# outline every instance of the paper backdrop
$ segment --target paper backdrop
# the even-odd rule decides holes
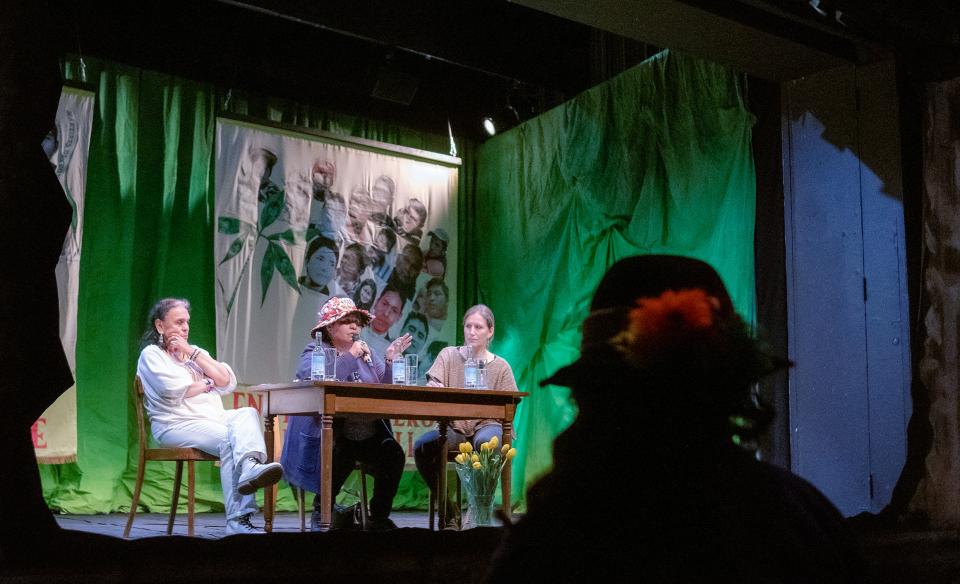
[[[381,357],[389,341],[409,331],[414,341],[407,353],[419,354],[421,379],[439,350],[455,341],[459,317],[456,313],[457,249],[456,168],[441,164],[224,119],[219,119],[216,134],[216,231],[214,249],[217,308],[217,357],[233,366],[241,386],[292,380],[321,305],[332,296],[347,296],[377,316],[361,335]],[[397,437],[412,461],[412,442],[426,429],[422,423],[395,422]],[[232,405],[247,405],[241,388]]]

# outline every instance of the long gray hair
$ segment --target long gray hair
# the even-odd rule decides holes
[[[147,323],[147,327],[141,339],[140,345],[142,349],[151,344],[156,344],[164,348],[159,342],[160,336],[154,323],[158,319],[162,321],[170,310],[181,305],[189,312],[190,308],[189,300],[177,298],[164,298],[159,301],[153,306],[148,315]]]

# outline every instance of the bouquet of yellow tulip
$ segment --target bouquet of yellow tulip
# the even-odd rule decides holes
[[[481,525],[488,525],[492,523],[493,497],[503,469],[507,462],[516,456],[517,450],[508,444],[499,445],[499,441],[495,435],[490,441],[482,443],[479,450],[475,452],[470,442],[464,442],[459,445],[460,453],[455,458],[457,472],[468,496],[468,501],[473,514],[474,523]]]

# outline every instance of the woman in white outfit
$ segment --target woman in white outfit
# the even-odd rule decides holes
[[[276,483],[283,476],[280,463],[264,464],[266,457],[261,418],[255,409],[247,407],[226,411],[220,396],[235,391],[237,380],[229,365],[215,360],[205,350],[189,344],[189,304],[186,300],[169,298],[158,302],[151,311],[137,370],[144,388],[145,404],[154,437],[162,447],[194,447],[221,458],[221,478],[226,514],[226,535],[246,533],[264,533],[249,521],[257,509],[254,492],[259,488]]]

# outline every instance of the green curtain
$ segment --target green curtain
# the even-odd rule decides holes
[[[695,257],[711,263],[723,277],[739,312],[752,322],[755,308],[753,246],[755,195],[755,176],[751,150],[752,115],[744,108],[734,71],[676,53],[662,53],[615,78],[580,95],[565,104],[481,145],[478,154],[474,216],[468,236],[475,256],[477,297],[497,315],[494,349],[512,364],[521,390],[531,394],[522,401],[516,418],[518,456],[514,461],[514,491],[521,499],[526,487],[551,468],[551,442],[577,415],[566,388],[539,388],[540,381],[578,357],[580,323],[586,315],[593,292],[606,269],[617,260],[634,254],[667,253]]]
[[[139,353],[139,341],[149,308],[161,296],[187,297],[192,303],[191,342],[215,350],[214,264],[210,248],[214,232],[213,168],[215,116],[223,111],[445,153],[450,141],[446,135],[417,132],[396,125],[332,113],[283,100],[241,94],[173,76],[86,58],[86,80],[96,92],[96,108],[89,155],[78,314],[77,371],[78,458],[76,463],[41,466],[44,494],[50,508],[66,513],[97,513],[129,510],[135,480],[137,443],[136,422],[130,389]],[[169,505],[174,463],[149,463],[140,502],[150,511],[165,512]],[[223,510],[218,468],[208,463],[197,465],[197,511]],[[396,501],[396,507],[426,507],[428,490],[415,471],[405,473]],[[66,79],[84,83],[77,60],[66,61]],[[296,509],[290,490],[280,487],[278,509]],[[344,490],[357,489],[350,481]]]
[[[191,339],[201,346],[215,348],[214,296],[211,281],[213,262],[209,249],[213,205],[211,183],[214,111],[211,86],[148,71],[88,61],[87,79],[96,86],[96,104],[89,156],[78,310],[77,374],[78,455],[76,464],[40,466],[48,505],[65,513],[107,512],[129,508],[136,468],[136,423],[130,388],[139,352],[139,338],[145,328],[148,308],[161,296],[180,296],[191,300],[193,313]],[[141,498],[149,510],[159,510],[169,504],[174,463],[150,463]],[[208,463],[198,465],[197,499],[200,511],[222,505],[217,469]],[[77,69],[68,61],[67,79],[77,79]]]
[[[734,74],[727,69],[679,55],[662,55],[481,146],[458,141],[464,162],[460,183],[462,240],[460,310],[479,300],[491,305],[498,317],[495,350],[512,362],[521,388],[532,393],[521,406],[516,424],[521,452],[514,465],[515,492],[522,498],[524,487],[550,467],[550,442],[576,415],[565,389],[538,389],[537,382],[578,356],[579,328],[593,290],[607,266],[623,256],[647,252],[671,252],[703,258],[719,268],[740,312],[753,317],[753,231],[754,181],[750,145],[751,116],[743,108]],[[212,235],[214,114],[221,110],[438,152],[447,152],[447,135],[414,132],[396,125],[340,115],[282,100],[237,95],[203,83],[87,59],[87,79],[96,86],[96,112],[90,149],[78,321],[78,462],[64,465],[41,465],[45,497],[52,508],[71,514],[128,510],[136,465],[136,430],[129,392],[148,308],[160,296],[184,296],[193,303],[192,339],[209,349],[215,347],[213,260],[208,251]],[[150,463],[141,501],[150,511],[164,511],[169,501],[173,464]],[[208,464],[198,466],[198,510],[223,509],[217,469]],[[395,506],[424,508],[427,493],[417,474],[407,472]],[[279,509],[295,508],[287,489],[280,489]],[[79,70],[68,61],[67,79],[79,80]]]

